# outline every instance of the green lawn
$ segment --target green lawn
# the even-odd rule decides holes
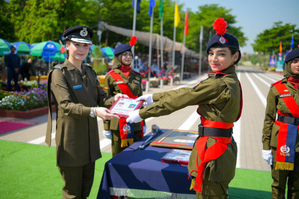
[[[25,199],[45,199],[62,198],[62,190],[63,182],[56,166],[55,147],[48,148],[48,146],[34,145],[23,143],[0,140],[0,171],[1,175],[0,182],[0,199],[16,199],[20,198]],[[237,169],[235,179],[231,182],[229,192],[230,198],[251,198],[271,198],[271,185],[272,181],[270,172],[250,170],[241,169]],[[89,198],[93,199],[96,198],[103,172],[105,162],[109,160],[112,156],[110,153],[102,153],[103,157],[96,162],[95,180]]]

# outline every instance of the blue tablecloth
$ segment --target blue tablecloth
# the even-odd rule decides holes
[[[155,193],[159,194],[168,193],[183,196],[183,198],[195,198],[195,191],[189,190],[191,179],[188,179],[188,171],[186,165],[170,164],[161,162],[162,157],[172,149],[168,148],[164,148],[148,146],[145,149],[134,152],[134,150],[143,143],[148,136],[144,136],[146,137],[130,146],[122,152],[114,157],[105,164],[105,167],[97,199],[109,199],[111,195],[125,195],[138,198],[146,198],[145,193]],[[163,133],[169,129],[162,129]],[[136,195],[141,194],[140,197]],[[150,196],[156,195],[154,194]]]

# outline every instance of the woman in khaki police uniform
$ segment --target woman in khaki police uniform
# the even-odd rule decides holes
[[[131,40],[130,44],[122,44],[118,46],[115,50],[114,55],[114,60],[112,70],[107,73],[105,80],[105,87],[108,87],[107,94],[113,96],[119,93],[127,94],[130,98],[136,98],[142,95],[142,86],[141,88],[142,75],[131,69],[131,64],[133,57],[131,49],[135,43],[137,39],[135,36]],[[131,124],[126,123],[126,119],[122,118],[115,118],[110,121],[104,121],[104,131],[103,133],[106,138],[111,139],[112,137],[112,151],[113,157],[119,153],[134,142],[142,138],[143,134],[143,129],[145,132],[146,127],[143,128],[143,123]]]
[[[68,57],[62,65],[57,65],[50,71],[48,79],[48,100],[51,102],[51,93],[53,95],[56,111],[56,137],[57,159],[57,164],[62,177],[65,182],[63,189],[63,198],[88,198],[93,183],[95,162],[97,159],[101,158],[97,121],[96,116],[106,119],[111,119],[117,116],[112,113],[106,108],[100,108],[96,106],[106,106],[110,105],[122,95],[115,96],[115,99],[107,97],[106,93],[99,87],[99,83],[95,72],[90,65],[81,63],[87,56],[93,33],[90,28],[83,26],[76,26],[68,29],[63,33],[63,37],[66,42],[67,54]],[[46,143],[51,147],[52,115],[50,110],[49,115],[46,139]],[[50,109],[51,103],[48,103]]]
[[[285,61],[284,78],[277,82],[273,83],[268,94],[267,101],[267,106],[265,116],[262,140],[263,144],[262,156],[271,166],[273,182],[272,185],[272,198],[285,198],[285,193],[286,183],[288,186],[288,191],[287,198],[299,198],[299,143],[298,139],[299,111],[299,95],[298,91],[299,85],[299,49],[297,49],[292,51],[286,56]]]
[[[203,81],[193,88],[182,88],[162,93],[158,93],[151,95],[146,95],[139,98],[149,103],[157,102],[144,109],[132,112],[127,120],[129,122],[137,122],[143,119],[165,115],[190,105],[198,105],[197,113],[201,115],[201,125],[199,125],[199,137],[195,143],[189,160],[188,169],[193,178],[191,186],[197,192],[197,198],[218,198],[216,199],[228,198],[228,184],[233,179],[235,172],[237,152],[236,144],[232,138],[232,130],[233,124],[240,117],[242,106],[242,97],[241,88],[235,70],[235,64],[237,64],[241,56],[239,48],[238,40],[232,35],[225,33],[227,24],[222,18],[215,20],[214,25],[217,33],[212,37],[207,46],[208,59],[212,70],[209,74],[207,79]]]

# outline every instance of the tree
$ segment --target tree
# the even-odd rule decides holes
[[[189,11],[189,33],[186,37],[186,47],[194,50],[198,51],[200,43],[199,42],[199,38],[201,25],[203,25],[203,49],[205,49],[208,43],[211,32],[211,35],[215,34],[215,30],[213,28],[213,22],[218,18],[224,18],[228,23],[227,33],[234,35],[238,40],[240,46],[244,46],[247,39],[242,31],[242,27],[235,27],[234,25],[236,22],[236,17],[231,14],[230,15],[231,9],[228,10],[223,7],[219,6],[216,4],[208,4],[210,5],[199,6],[198,11],[194,13]]]
[[[294,40],[297,41],[299,40],[299,29],[296,29],[296,25],[293,25],[288,23],[284,25],[280,20],[279,22],[275,22],[272,28],[264,30],[262,33],[258,34],[255,40],[253,41],[256,42],[252,44],[254,51],[268,53],[276,52],[275,53],[279,52],[280,41],[281,43],[282,41],[282,48],[284,53],[287,49],[290,49],[291,39],[292,39],[292,35],[294,35]]]

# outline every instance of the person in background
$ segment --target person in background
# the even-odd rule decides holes
[[[299,113],[299,98],[298,94],[299,84],[299,48],[288,53],[285,59],[284,78],[281,80],[272,84],[267,99],[267,105],[265,115],[262,140],[263,145],[262,156],[271,167],[271,172],[273,181],[272,186],[272,198],[285,198],[285,193],[286,185],[288,186],[287,197],[289,199],[299,198],[299,143],[298,139]]]
[[[16,48],[12,45],[10,48],[11,52],[10,54],[5,56],[5,61],[7,69],[7,76],[8,74],[7,81],[6,90],[9,91],[11,91],[11,81],[13,78],[15,85],[15,91],[20,91],[19,85],[18,84],[18,80],[20,64],[20,59],[18,55],[16,53],[15,55]]]
[[[49,113],[46,137],[45,141],[50,148],[51,144],[52,122],[51,96],[53,96],[56,109],[56,160],[59,171],[65,183],[62,190],[64,199],[75,198],[86,199],[89,195],[93,183],[95,167],[95,161],[101,157],[101,153],[99,143],[99,139],[97,117],[108,120],[118,117],[105,107],[112,105],[119,97],[127,97],[124,95],[120,94],[113,97],[107,96],[100,86],[99,81],[95,72],[90,65],[83,62],[88,54],[90,44],[92,44],[93,30],[85,26],[75,26],[66,30],[63,34],[63,36],[67,51],[67,57],[62,65],[55,65],[50,72],[48,78],[48,88],[47,92],[48,96]]]
[[[233,35],[226,33],[227,22],[222,17],[214,21],[214,28],[217,32],[208,42],[206,51],[208,55],[208,59],[212,70],[207,79],[201,82],[193,88],[186,87],[161,93],[150,94],[139,97],[137,100],[144,100],[150,106],[144,109],[136,110],[131,113],[127,119],[127,122],[137,122],[150,117],[156,117],[169,114],[185,107],[193,105],[198,105],[197,111],[201,118],[201,123],[199,126],[199,136],[194,144],[189,161],[188,168],[190,174],[193,178],[190,187],[196,191],[197,198],[202,199],[209,199],[213,198],[221,199],[228,198],[228,185],[235,175],[237,152],[237,147],[232,135],[232,127],[241,115],[242,107],[242,97],[241,86],[235,71],[235,66],[239,61],[241,57],[238,40]]]
[[[134,36],[129,43],[132,45],[126,44],[122,44],[118,46],[115,50],[114,55],[115,53],[114,60],[112,70],[106,75],[105,82],[104,86],[109,88],[106,90],[107,94],[113,96],[119,93],[127,94],[131,98],[136,98],[142,95],[143,93],[141,85],[142,76],[131,68],[131,65],[133,58],[132,50],[131,49],[134,44],[135,46]],[[104,121],[104,131],[103,133],[105,137],[112,140],[112,155],[114,156],[121,152],[129,145],[143,137],[143,133],[147,130],[142,121],[136,124],[131,124],[126,122],[126,119],[122,118],[115,118],[110,121]]]
[[[30,58],[26,61],[28,62],[23,63],[20,68],[20,74],[22,75],[22,79],[25,80],[25,77],[28,81],[30,80],[30,76],[29,72],[32,66],[32,59]]]

